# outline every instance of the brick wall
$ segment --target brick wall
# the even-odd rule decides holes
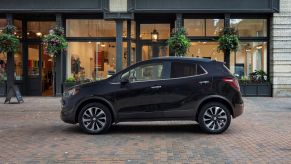
[[[280,96],[287,97],[285,96],[291,97],[291,0],[280,0],[280,13],[275,13],[272,20],[271,25],[271,43],[270,70],[271,77],[273,85],[273,96],[278,97],[282,97]]]

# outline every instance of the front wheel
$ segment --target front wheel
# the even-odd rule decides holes
[[[98,103],[92,103],[85,105],[81,110],[78,116],[78,119],[79,125],[84,132],[91,134],[99,134],[104,133],[110,128],[112,120],[111,114],[108,108],[102,104]]]
[[[231,115],[228,108],[224,105],[220,103],[214,102],[212,102],[207,104],[202,107],[198,116],[198,120],[200,128],[205,132],[211,134],[218,134],[222,133],[227,130],[231,122]]]

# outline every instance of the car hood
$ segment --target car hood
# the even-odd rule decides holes
[[[103,80],[101,80],[97,81],[84,83],[77,85],[76,86],[76,87],[85,88],[93,86],[101,85],[107,82],[107,79]]]

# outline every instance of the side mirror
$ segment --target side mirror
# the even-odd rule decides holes
[[[120,82],[121,85],[125,85],[129,83],[129,79],[127,78],[122,78]]]

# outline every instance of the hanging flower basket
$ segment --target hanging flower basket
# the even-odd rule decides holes
[[[14,33],[16,30],[15,26],[9,25],[7,25],[4,29],[2,33],[0,33],[0,53],[6,53],[12,52],[12,53],[16,52],[19,46],[19,40],[14,34]]]
[[[172,32],[171,36],[168,40],[167,42],[169,46],[170,50],[174,52],[176,56],[185,56],[187,51],[190,46],[190,41],[188,37],[187,36],[186,32],[184,28],[178,28]]]
[[[44,36],[43,41],[43,43],[46,47],[46,53],[50,54],[51,55],[55,55],[59,54],[64,50],[66,49],[68,45],[67,41],[64,36],[64,32],[63,28],[59,27],[56,27],[51,30],[50,31],[48,35]]]
[[[233,28],[225,28],[220,32],[219,36],[218,41],[219,42],[218,51],[224,51],[222,52],[232,51],[236,52],[238,50],[239,46],[239,39],[238,32]]]

